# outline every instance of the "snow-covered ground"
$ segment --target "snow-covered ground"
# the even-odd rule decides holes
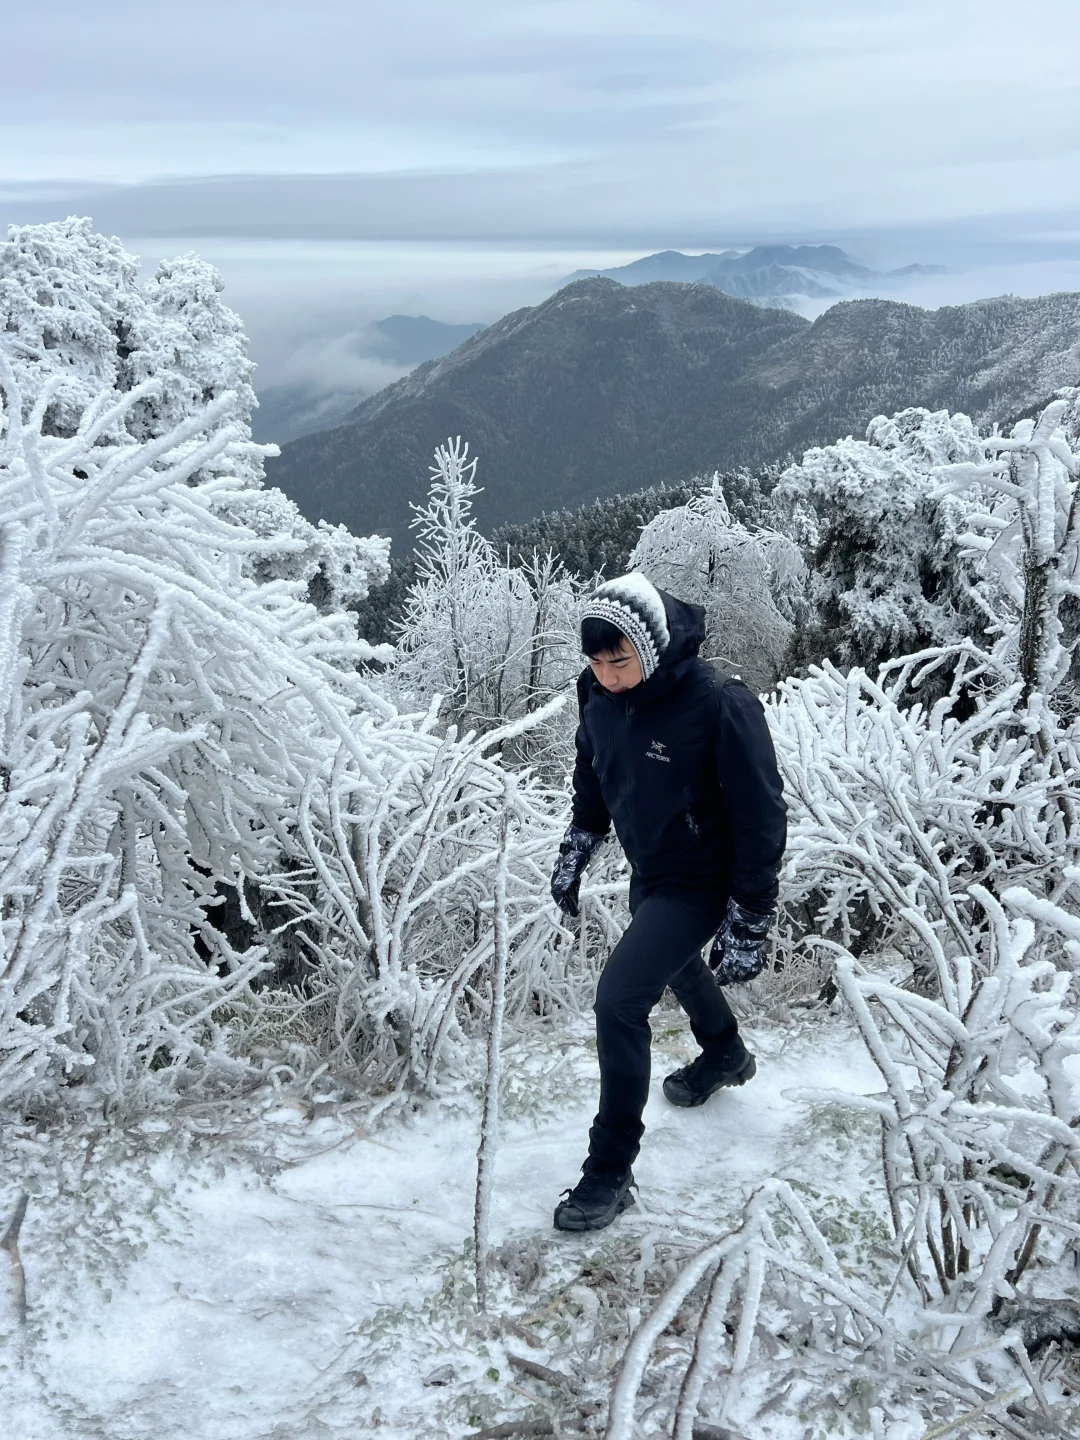
[[[851,1030],[822,1015],[781,1027],[750,1024],[746,1033],[760,1060],[757,1079],[690,1112],[665,1104],[661,1076],[695,1050],[679,1011],[664,1008],[655,1015],[654,1077],[635,1208],[599,1236],[569,1237],[552,1230],[551,1213],[561,1190],[575,1182],[596,1097],[596,1063],[585,1022],[574,1034],[510,1036],[505,1055],[503,1136],[498,1154],[492,1224],[491,1321],[477,1318],[472,1303],[471,1239],[479,1081],[363,1128],[371,1100],[304,1102],[266,1095],[226,1112],[203,1111],[124,1130],[71,1129],[63,1139],[27,1128],[5,1137],[0,1205],[6,1218],[24,1187],[31,1196],[20,1240],[30,1312],[19,1325],[6,1261],[0,1275],[0,1378],[9,1440],[168,1440],[182,1435],[207,1440],[303,1440],[376,1431],[388,1440],[460,1435],[513,1418],[586,1414],[603,1399],[630,1330],[679,1260],[737,1216],[750,1192],[768,1176],[789,1177],[853,1263],[874,1264],[875,1245],[888,1254],[878,1182],[864,1178],[875,1134],[847,1111],[810,1106],[793,1092],[806,1084],[863,1093],[881,1082]],[[763,1418],[761,1434],[802,1436],[806,1429],[778,1412]],[[565,1375],[568,1385],[524,1373],[511,1354]]]

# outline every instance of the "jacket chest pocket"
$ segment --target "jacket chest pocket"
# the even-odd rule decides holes
[[[693,734],[670,737],[661,732],[655,738],[645,733],[635,747],[640,758],[640,764],[656,770],[665,783],[672,788],[676,799],[686,790],[696,796],[703,794],[708,786],[713,769],[711,755],[704,738]]]

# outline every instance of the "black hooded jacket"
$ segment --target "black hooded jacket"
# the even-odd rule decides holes
[[[703,610],[662,592],[671,638],[653,675],[625,693],[613,694],[598,684],[588,668],[578,678],[579,722],[573,783],[573,824],[589,832],[607,834],[611,822],[633,869],[645,884],[698,889],[723,884],[738,903],[761,914],[772,908],[777,892],[777,872],[786,842],[786,809],[772,742],[761,703],[743,681],[732,679],[721,687],[716,672],[697,656],[704,635]]]

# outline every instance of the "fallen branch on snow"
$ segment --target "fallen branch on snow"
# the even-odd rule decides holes
[[[20,1323],[26,1323],[27,1309],[25,1275],[18,1247],[18,1239],[28,1203],[28,1193],[23,1192],[18,1201],[13,1217],[0,1241],[0,1248],[7,1251],[10,1259],[15,1288],[15,1299],[16,1309]]]

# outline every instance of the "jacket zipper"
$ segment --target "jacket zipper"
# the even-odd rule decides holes
[[[631,721],[635,708],[632,704],[627,703],[625,717],[624,778],[624,790],[627,827],[629,831],[632,809],[631,797],[634,781],[632,769],[632,753],[630,742],[632,728]]]

